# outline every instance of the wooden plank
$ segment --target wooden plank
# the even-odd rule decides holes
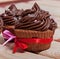
[[[31,0],[0,0],[0,7],[5,7],[7,5],[14,3],[23,2],[27,2]]]
[[[44,56],[35,54],[27,52],[23,53],[18,53],[17,51],[14,55],[11,50],[10,50],[6,47],[2,47],[0,44],[0,57],[3,59],[53,59],[55,58],[51,58]]]
[[[60,59],[60,42],[53,41],[50,48],[47,50],[40,52],[39,55],[48,56],[48,57],[52,57],[56,59]]]

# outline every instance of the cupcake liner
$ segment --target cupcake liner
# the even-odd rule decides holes
[[[49,30],[41,32],[42,31],[39,31],[27,30],[15,29],[15,33],[17,37],[22,38],[52,38],[53,36],[53,31]]]
[[[1,28],[0,30],[0,34],[2,32]]]
[[[45,50],[46,50],[50,47],[51,43],[47,44],[38,44],[34,43],[36,44],[31,43],[29,45],[28,43],[28,48],[26,50],[28,51],[37,53],[42,51]]]
[[[48,39],[49,38],[53,38],[53,31],[48,30],[43,32],[38,31],[26,30],[15,29],[15,35],[20,38],[39,38],[44,39],[42,38]],[[29,47],[25,50],[37,53],[38,52],[45,50],[49,48],[51,44],[51,42],[46,44],[34,43],[26,43],[28,46]]]

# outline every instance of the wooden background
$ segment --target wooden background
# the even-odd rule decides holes
[[[32,0],[0,0],[0,7],[5,7],[5,6],[10,4],[13,3],[23,2],[27,2]]]

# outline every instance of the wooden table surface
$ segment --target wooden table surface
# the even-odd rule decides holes
[[[27,2],[32,0],[0,0],[0,7],[3,7],[10,4],[14,3],[23,2]]]

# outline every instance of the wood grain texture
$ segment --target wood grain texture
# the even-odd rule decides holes
[[[42,55],[50,57],[57,59],[60,59],[60,42],[53,41],[51,45],[50,49],[40,52],[39,54]]]
[[[5,7],[7,5],[14,3],[23,2],[27,2],[32,0],[0,0],[0,7]]]

